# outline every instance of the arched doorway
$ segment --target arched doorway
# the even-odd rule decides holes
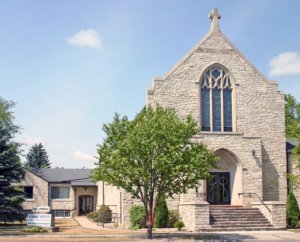
[[[243,192],[243,187],[242,166],[236,155],[230,151],[226,149],[220,149],[214,152],[219,157],[218,168],[210,170],[212,178],[207,181],[207,185],[206,189],[207,193],[207,200],[210,204],[239,205],[243,205],[242,197],[238,194]]]
[[[79,215],[85,215],[89,213],[94,211],[93,196],[89,195],[81,195],[83,196],[79,196]]]

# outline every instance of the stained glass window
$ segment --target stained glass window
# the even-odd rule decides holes
[[[201,80],[201,113],[202,131],[230,132],[232,131],[232,84],[229,76],[224,69],[218,66],[212,66],[203,76]]]

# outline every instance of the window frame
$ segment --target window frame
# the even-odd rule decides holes
[[[50,199],[53,200],[70,200],[71,196],[71,187],[67,185],[51,185],[50,188]],[[53,197],[54,191],[53,193],[52,189],[60,189],[62,188],[68,188],[68,197]],[[58,193],[59,195],[59,192]]]
[[[33,185],[24,185],[23,187],[23,191],[25,195],[25,200],[33,200],[33,194],[34,192]],[[31,191],[31,197],[28,197],[28,193],[29,195],[30,193],[26,192],[25,189],[27,188],[31,188],[32,191]]]
[[[236,91],[236,83],[235,79],[226,67],[218,63],[214,63],[207,66],[201,74],[201,75],[196,84],[198,84],[199,96],[199,105],[198,112],[200,132],[203,133],[228,133],[228,134],[237,132],[236,127],[236,97],[235,99]],[[215,131],[213,125],[213,97],[212,93],[214,88],[211,83],[208,83],[211,79],[206,79],[208,84],[205,88],[209,90],[209,107],[210,112],[209,116],[210,124],[210,129],[203,130],[202,119],[203,119],[202,108],[202,91],[203,85],[202,81],[208,73],[212,73],[216,68],[222,70],[222,76],[228,76],[231,84],[230,91],[231,89],[231,131],[227,130],[226,131],[227,127],[225,127],[225,115],[224,117],[225,112],[223,90],[227,89],[223,87],[221,88],[221,131]]]

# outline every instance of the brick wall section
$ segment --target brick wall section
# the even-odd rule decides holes
[[[236,125],[236,132],[241,134],[245,137],[259,137],[261,140],[261,146],[259,156],[261,155],[261,172],[259,172],[257,167],[251,158],[245,153],[241,155],[240,159],[246,166],[251,168],[246,176],[249,183],[247,190],[255,190],[252,181],[256,183],[257,175],[263,173],[257,178],[262,181],[262,193],[264,200],[285,201],[287,194],[285,173],[286,169],[285,142],[284,101],[284,96],[278,92],[277,84],[266,80],[242,55],[226,38],[223,34],[213,32],[192,53],[163,78],[156,78],[153,83],[153,87],[147,91],[147,105],[154,105],[157,103],[166,107],[174,107],[180,117],[184,117],[190,114],[200,123],[199,92],[199,81],[203,72],[211,65],[217,63],[225,67],[234,78],[235,97],[233,96],[236,116],[235,114],[234,118]],[[245,141],[240,140],[244,143],[232,142],[229,144],[224,143],[220,146],[228,145],[231,150],[241,150],[245,148]],[[209,135],[204,135],[202,141],[212,147],[212,141]],[[216,141],[224,139],[217,136],[213,136]],[[261,186],[259,186],[257,191],[261,192]],[[253,148],[248,145],[247,150]]]
[[[49,206],[50,206],[52,210],[68,210],[75,211],[75,195],[74,188],[69,185],[71,184],[65,183],[54,183],[49,185]],[[70,187],[70,197],[67,199],[51,199],[51,187],[54,186],[66,186]]]
[[[26,210],[31,210],[33,206],[34,207],[41,206],[48,206],[48,182],[37,176],[31,172],[27,170],[26,169],[24,178],[21,182],[22,185],[27,186],[33,186],[33,199],[26,199],[22,204],[23,209]]]
[[[198,231],[205,228],[210,228],[209,211],[209,205],[207,202],[203,201],[194,201],[192,202],[181,202],[179,205],[179,210],[181,218],[185,225],[185,228],[189,231]]]
[[[252,206],[253,207],[259,208],[260,210],[269,221],[275,228],[280,228],[285,229],[286,227],[286,206],[284,202],[264,202],[264,204],[263,204],[259,202],[254,202]]]
[[[76,198],[76,200],[75,204],[76,210],[74,214],[79,214],[79,197],[83,195],[86,195],[93,196],[93,208],[95,212],[97,208],[97,188],[96,186],[94,187],[74,187],[75,194]]]

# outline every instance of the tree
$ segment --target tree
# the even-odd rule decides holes
[[[26,156],[26,160],[27,160],[24,165],[26,167],[31,169],[34,168],[50,168],[51,166],[47,153],[45,149],[41,143],[37,144],[34,144],[30,149],[27,155]]]
[[[184,121],[177,117],[174,109],[158,107],[152,108],[145,108],[130,122],[126,116],[122,117],[116,114],[112,123],[107,124],[102,127],[107,136],[101,145],[98,146],[99,162],[99,166],[94,169],[93,175],[94,179],[104,181],[111,185],[118,186],[122,188],[134,198],[140,200],[145,208],[147,223],[147,238],[152,238],[152,230],[156,212],[157,204],[161,196],[171,197],[175,194],[185,193],[190,189],[196,188],[199,184],[199,180],[209,178],[209,169],[215,166],[217,159],[213,153],[207,149],[205,145],[193,142],[191,138],[200,131],[196,123],[189,115]]]
[[[297,102],[297,101],[292,95],[288,94],[286,95],[285,96],[285,117],[286,133],[286,137],[293,139],[295,139],[300,140],[300,103]]]
[[[300,105],[297,101],[292,95],[288,94],[286,95],[285,96],[285,119],[286,133],[286,137],[291,139],[300,141]],[[300,153],[300,144],[294,148],[292,152],[291,157],[292,162],[297,162],[296,168],[299,170],[300,168],[300,161],[299,157]],[[291,188],[292,190],[293,188],[297,189],[299,185],[299,175],[294,174],[290,173],[291,174],[287,174]]]
[[[287,225],[290,226],[294,227],[298,226],[300,215],[300,213],[297,201],[293,193],[291,191],[288,195],[286,206],[286,213]]]
[[[17,142],[13,141],[14,135],[18,133],[19,127],[13,123],[14,118],[13,114],[10,110],[14,105],[14,103],[3,99],[0,96],[0,221],[5,222],[9,222],[17,220],[22,221],[25,217],[20,213],[22,209],[21,204],[24,200],[24,194],[22,190],[15,185],[15,184],[19,183],[23,175],[23,171],[20,159],[18,155],[20,146]]]
[[[168,226],[169,214],[169,213],[166,201],[164,196],[163,194],[158,202],[157,200],[157,205],[156,214],[154,222],[154,227],[159,228],[165,228]]]

